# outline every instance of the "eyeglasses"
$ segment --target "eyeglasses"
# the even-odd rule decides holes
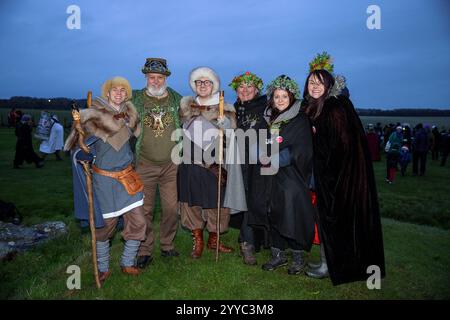
[[[199,87],[203,85],[207,87],[212,86],[213,82],[209,80],[203,80],[205,81],[199,80],[195,80],[194,82],[196,86],[200,86]]]

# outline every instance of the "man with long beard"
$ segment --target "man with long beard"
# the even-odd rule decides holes
[[[136,155],[137,171],[144,182],[144,213],[147,225],[146,239],[142,244],[138,253],[137,266],[142,269],[148,266],[153,259],[152,255],[155,241],[152,225],[156,191],[158,185],[162,208],[160,224],[160,241],[161,257],[175,257],[179,255],[174,246],[174,241],[178,225],[177,210],[177,189],[176,185],[177,165],[172,162],[171,157],[172,148],[176,145],[176,141],[171,140],[172,132],[180,127],[178,114],[178,110],[181,97],[177,92],[167,86],[167,78],[171,73],[168,68],[165,59],[155,58],[148,58],[142,70],[146,77],[147,83],[145,88],[133,92],[133,103],[136,107],[140,116],[143,135],[138,138],[136,145]]]

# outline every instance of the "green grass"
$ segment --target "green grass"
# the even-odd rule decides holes
[[[180,228],[176,238],[176,247],[183,254],[178,258],[161,258],[157,253],[153,263],[143,274],[135,278],[120,274],[119,260],[123,244],[118,233],[113,241],[111,266],[113,273],[101,290],[95,289],[90,251],[90,236],[81,233],[72,216],[72,188],[70,164],[68,158],[58,163],[51,156],[41,170],[26,164],[22,170],[12,170],[15,140],[12,130],[2,128],[0,132],[0,199],[15,203],[23,215],[25,224],[33,224],[49,220],[61,220],[68,224],[69,234],[19,255],[14,260],[0,262],[0,299],[249,299],[253,300],[274,299],[450,299],[450,245],[449,216],[450,201],[449,168],[442,168],[431,162],[426,177],[399,177],[394,185],[387,185],[384,181],[385,162],[375,163],[375,170],[383,215],[432,226],[407,223],[388,218],[382,219],[387,271],[387,277],[382,281],[381,290],[368,290],[364,281],[333,287],[329,280],[314,280],[303,276],[289,276],[284,268],[271,272],[263,272],[259,266],[270,257],[267,249],[257,254],[258,266],[252,267],[244,265],[236,253],[221,255],[219,263],[215,263],[213,254],[207,251],[200,260],[192,260],[189,256],[192,245],[190,233]],[[66,286],[67,277],[66,270],[72,264],[80,265],[82,272],[81,290],[68,290]],[[224,243],[237,249],[238,230],[233,229],[222,237]],[[318,248],[314,246],[309,259],[318,260]],[[159,220],[159,209],[155,217]],[[155,252],[160,252],[157,246]]]

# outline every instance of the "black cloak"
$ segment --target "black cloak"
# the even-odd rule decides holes
[[[290,164],[280,168],[275,175],[260,175],[261,164],[250,166],[249,195],[249,224],[256,226],[263,226],[268,229],[275,228],[282,236],[295,240],[305,250],[309,251],[312,245],[314,234],[314,209],[311,202],[310,187],[310,181],[312,173],[313,155],[312,135],[310,121],[304,112],[299,112],[290,120],[281,124],[279,134],[282,138],[282,142],[277,142],[277,137],[272,135],[272,143],[279,143],[279,151],[289,148]],[[264,129],[263,125],[258,129]]]
[[[314,149],[314,173],[317,196],[318,220],[320,236],[324,246],[331,280],[334,285],[355,281],[367,280],[371,273],[367,274],[367,268],[372,265],[379,266],[381,273],[381,277],[385,277],[385,264],[381,224],[378,200],[372,162],[364,130],[360,120],[350,100],[343,96],[330,97],[325,101],[321,115],[313,122],[316,132],[313,137]]]

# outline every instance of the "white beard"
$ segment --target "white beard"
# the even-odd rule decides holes
[[[166,93],[167,89],[167,84],[164,84],[160,89],[156,89],[151,86],[147,86],[147,93],[151,96],[158,97],[162,96]]]

